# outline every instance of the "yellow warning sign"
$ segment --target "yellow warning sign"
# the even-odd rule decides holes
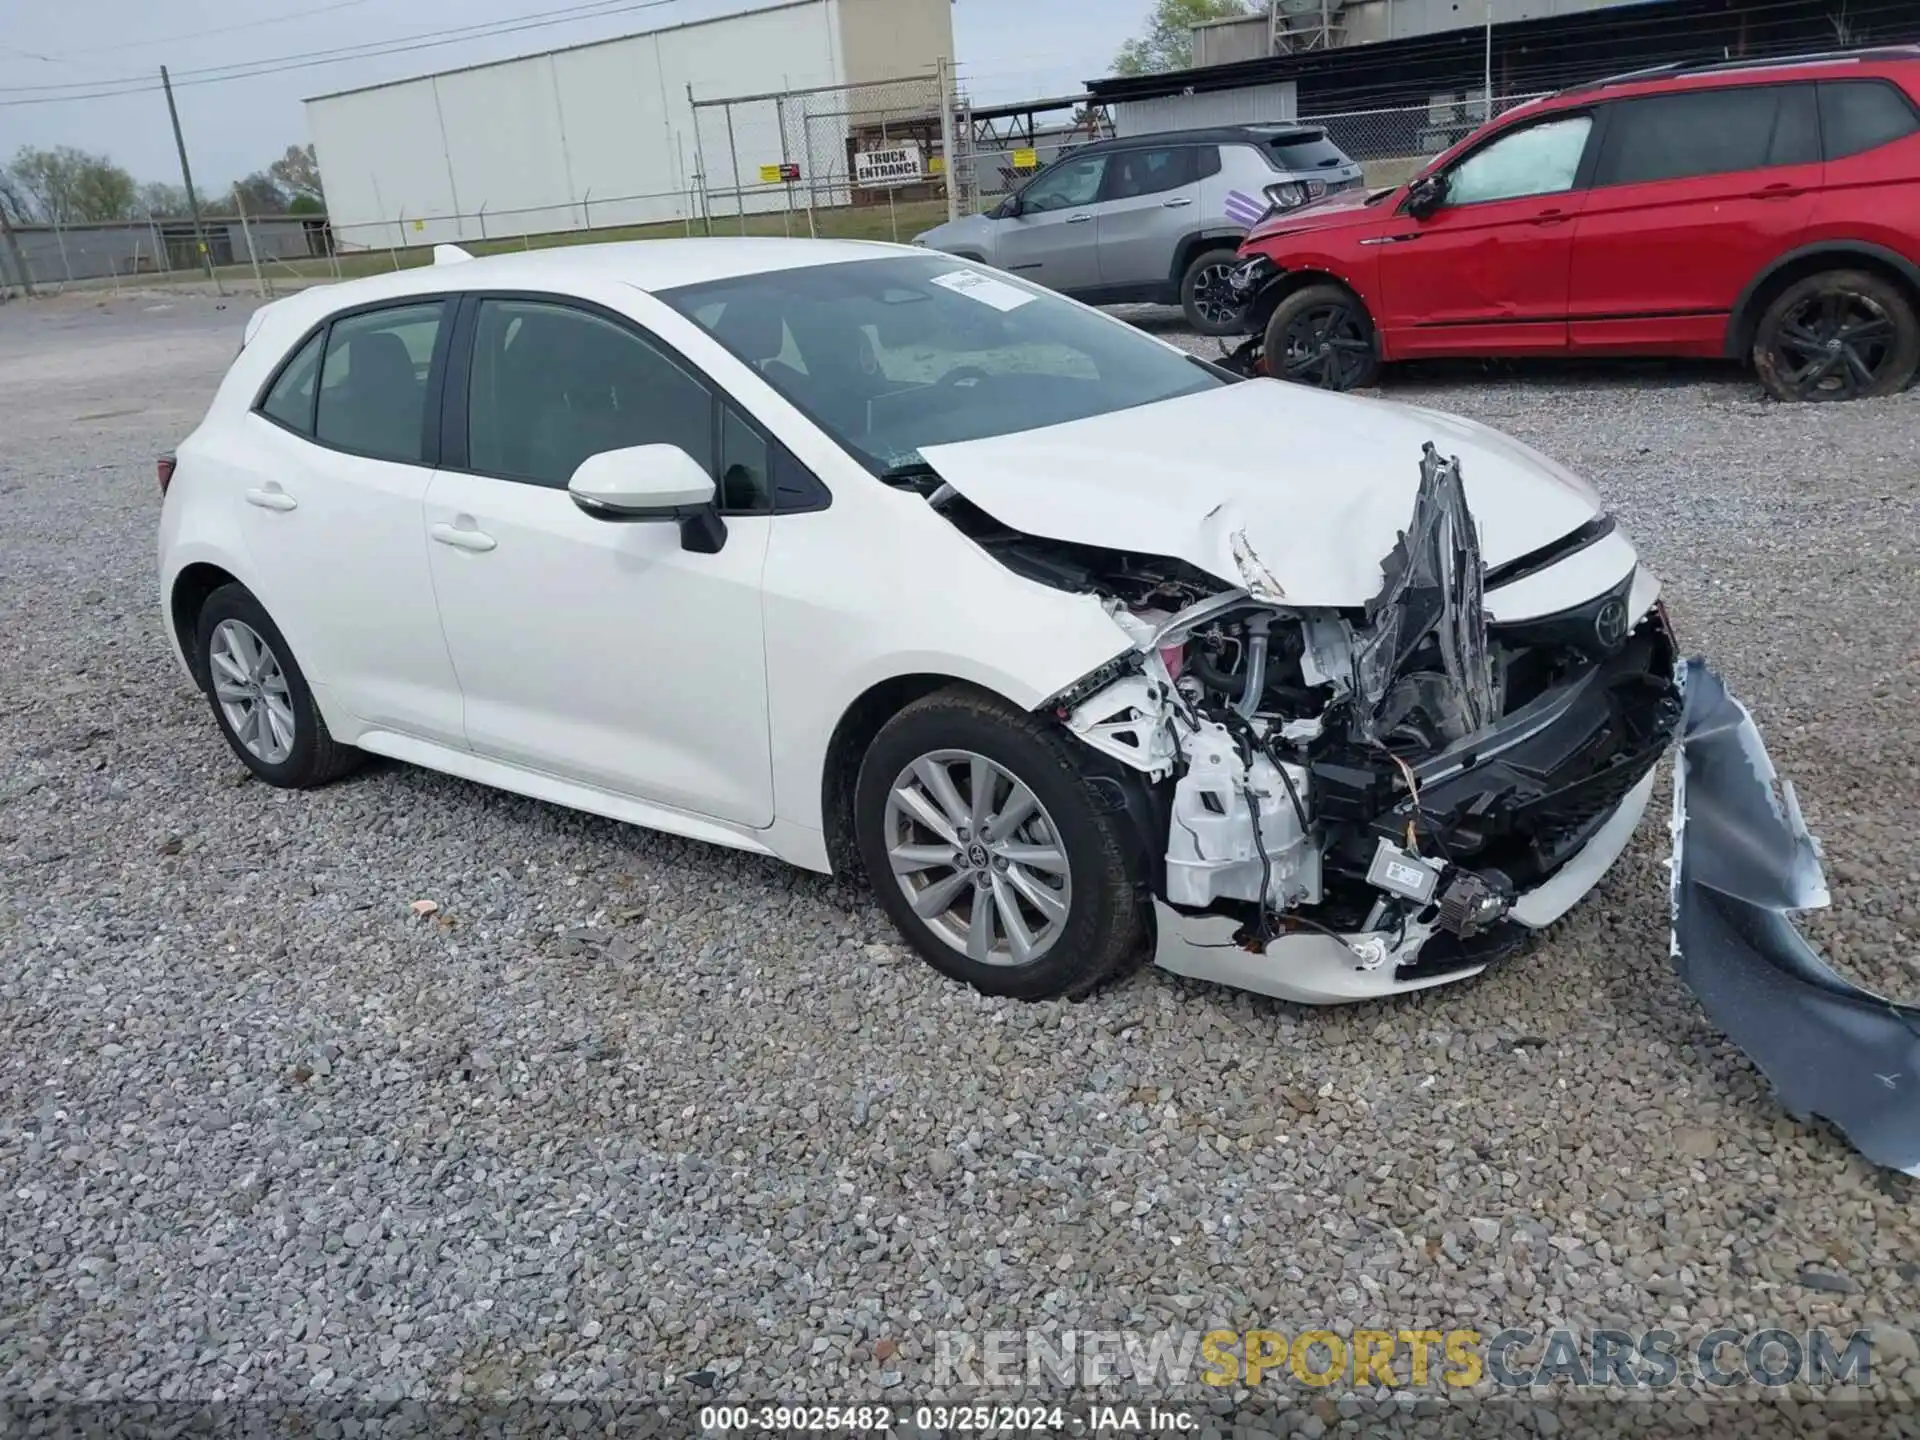
[[[412,229],[417,232],[423,232],[425,227],[423,219],[414,219],[411,223]]]
[[[941,175],[945,173],[945,157],[940,155],[934,155],[929,158],[927,163],[929,173],[933,175]]]
[[[759,170],[759,181],[764,184],[776,184],[782,182],[782,167],[777,164],[772,165],[760,165]]]
[[[1037,169],[1039,161],[1036,148],[1020,148],[1013,151],[1012,159],[1013,167],[1017,170]]]

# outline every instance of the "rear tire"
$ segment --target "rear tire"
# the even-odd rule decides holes
[[[1892,395],[1907,386],[1920,366],[1920,323],[1905,293],[1893,283],[1865,271],[1837,270],[1811,275],[1787,287],[1766,309],[1756,329],[1752,361],[1762,384],[1770,395],[1781,401],[1836,401]]]
[[[1204,251],[1189,263],[1181,281],[1180,300],[1188,325],[1197,333],[1212,337],[1222,337],[1239,333],[1244,317],[1241,310],[1231,305],[1226,278],[1240,261],[1237,248],[1222,247]]]
[[[364,763],[364,752],[334,742],[286,640],[258,600],[244,586],[232,582],[214,591],[203,605],[195,628],[196,659],[216,721],[237,756],[261,779],[279,788],[310,788],[338,778]]]
[[[1274,310],[1265,331],[1264,350],[1268,376],[1341,392],[1371,385],[1378,380],[1380,365],[1373,323],[1363,303],[1351,292],[1335,283],[1304,286],[1283,298]]]
[[[1142,862],[1118,815],[1098,805],[1069,743],[1054,727],[983,692],[955,685],[914,701],[884,725],[865,755],[855,788],[854,825],[861,858],[879,901],[907,940],[936,969],[987,994],[1034,1000],[1087,994],[1141,953],[1147,931]]]

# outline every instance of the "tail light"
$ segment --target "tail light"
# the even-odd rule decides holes
[[[1309,180],[1281,182],[1266,187],[1265,193],[1276,208],[1283,210],[1293,209],[1324,197],[1330,192],[1326,181],[1310,179]]]
[[[164,500],[168,491],[176,469],[176,457],[172,453],[160,455],[156,461],[156,471],[160,491]]]

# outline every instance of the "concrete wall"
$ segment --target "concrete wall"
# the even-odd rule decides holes
[[[148,223],[143,221],[73,227],[15,226],[21,254],[35,283],[50,286],[73,281],[192,268],[196,265],[190,222],[174,221]],[[316,253],[317,244],[300,218],[266,218],[250,222],[255,253],[261,260],[306,258]],[[248,264],[247,242],[239,221],[215,218],[203,224],[209,247],[217,263]],[[6,248],[0,245],[0,282],[17,285],[20,281]]]
[[[697,126],[687,88],[700,99],[838,85],[846,79],[843,44],[853,35],[858,64],[933,72],[933,53],[910,66],[899,50],[931,39],[951,54],[951,31],[932,25],[948,0],[802,0],[736,15],[307,101],[307,119],[342,249],[441,243],[573,229],[687,220],[698,214],[694,179],[704,159],[709,190],[756,186],[759,166],[785,159],[772,104],[738,114],[731,144],[721,111],[703,109]],[[745,208],[785,208],[785,194],[751,194]],[[818,147],[831,154],[836,142],[824,136]]]
[[[1297,117],[1296,82],[1289,81],[1238,89],[1119,102],[1112,107],[1115,130],[1122,137],[1214,126],[1290,120]]]
[[[1342,44],[1359,44],[1467,28],[1483,28],[1487,21],[1487,0],[1363,0],[1345,5],[1340,12]],[[1631,0],[1494,0],[1493,17],[1496,25],[1602,9],[1635,2]]]
[[[834,0],[840,44],[840,71],[848,84],[877,82],[932,72],[943,59],[951,67],[955,54],[952,24],[953,0]]]

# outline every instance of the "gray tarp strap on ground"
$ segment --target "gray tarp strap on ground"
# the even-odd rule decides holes
[[[1816,1115],[1836,1125],[1869,1160],[1911,1174],[1920,1174],[1920,1010],[1867,992],[1833,972],[1788,919],[1791,912],[1824,906],[1829,900],[1816,843],[1806,829],[1789,783],[1778,779],[1749,713],[1703,662],[1694,658],[1684,666],[1685,708],[1675,766],[1672,963],[1716,1023],[1759,1067],[1796,1120]]]

